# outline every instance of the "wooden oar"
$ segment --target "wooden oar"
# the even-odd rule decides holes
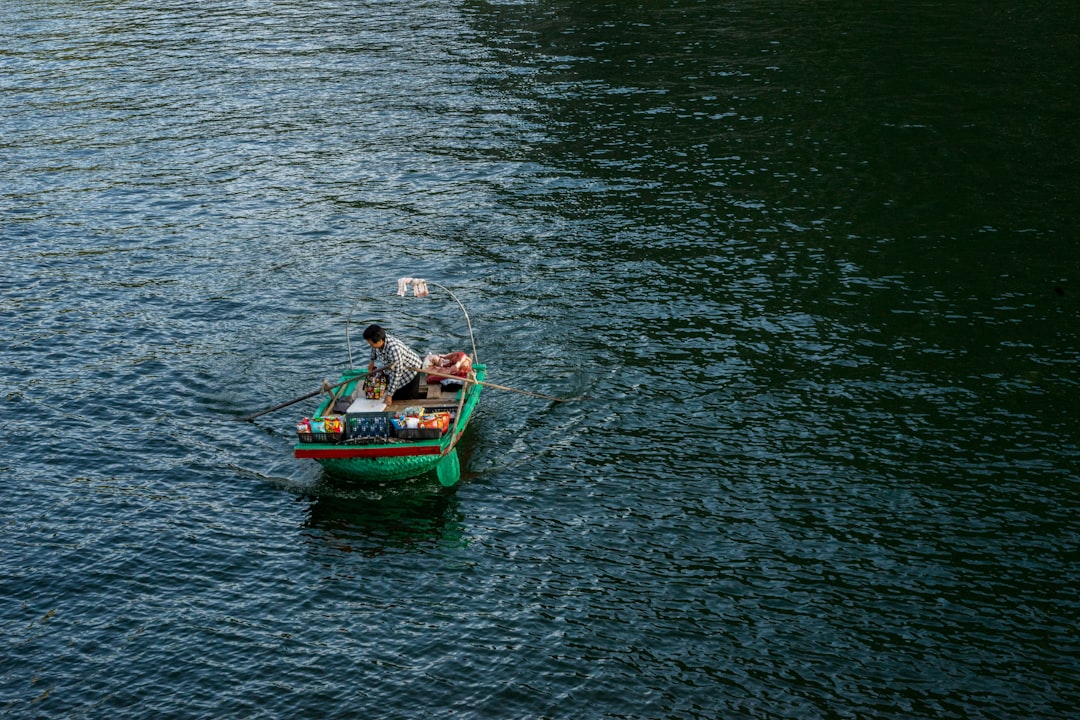
[[[238,419],[242,421],[250,421],[262,415],[279,410],[302,401],[316,396],[324,392],[332,391],[349,383],[354,382],[358,378],[350,378],[349,380],[343,381],[333,385],[321,388],[315,391],[274,406],[240,418]]]
[[[559,398],[497,384],[493,383],[480,381],[435,371],[429,369],[425,370],[409,366],[409,370],[463,382],[517,393],[538,398],[556,402],[567,402],[578,398]],[[242,421],[251,421],[258,417],[287,407],[325,392],[334,390],[358,379],[359,378],[350,378],[350,379],[312,392],[255,413],[239,418]]]
[[[572,398],[559,398],[497,384],[491,383],[439,372],[428,369],[409,367],[409,370],[454,380],[465,383],[470,383],[492,388],[509,391],[529,396],[557,402],[566,402],[577,399],[576,397]]]

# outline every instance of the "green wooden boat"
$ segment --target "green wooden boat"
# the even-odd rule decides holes
[[[486,369],[484,364],[474,364],[468,378],[464,379],[461,388],[451,393],[443,392],[441,384],[427,384],[430,397],[395,402],[382,411],[345,413],[344,431],[338,436],[325,433],[302,436],[294,448],[294,457],[317,460],[329,474],[349,480],[380,482],[400,481],[434,472],[440,483],[448,488],[460,480],[460,465],[456,447],[466,429],[479,401]],[[359,395],[368,371],[364,369],[348,369],[340,378],[337,392],[323,400],[313,417],[332,417],[335,404]],[[426,414],[448,413],[450,417],[449,426],[444,432],[438,430],[422,431],[395,428],[393,420],[408,408],[422,408]]]
[[[460,480],[460,464],[456,448],[478,404],[487,367],[477,362],[476,345],[468,313],[453,292],[438,283],[415,278],[403,278],[398,281],[397,295],[404,296],[411,286],[416,297],[427,297],[429,284],[446,292],[464,313],[472,346],[467,376],[461,377],[430,368],[419,369],[431,382],[420,382],[422,398],[396,401],[390,406],[367,398],[363,388],[368,371],[353,366],[349,327],[353,310],[346,320],[346,339],[349,355],[349,366],[310,419],[318,424],[307,428],[318,432],[302,432],[298,425],[298,442],[294,448],[294,457],[318,461],[329,474],[349,480],[383,482],[401,481],[434,472],[440,483],[448,488]],[[418,410],[421,418],[438,419],[441,427],[413,428],[397,424],[408,415],[415,418]],[[322,427],[328,417],[333,423]]]

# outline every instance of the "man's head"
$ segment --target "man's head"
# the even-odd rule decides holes
[[[367,327],[363,334],[364,339],[373,347],[378,348],[384,343],[386,334],[383,328],[375,323]]]

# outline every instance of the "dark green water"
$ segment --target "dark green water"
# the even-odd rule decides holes
[[[869,9],[860,3],[728,2],[302,2],[6,0],[0,8],[0,385],[0,480],[0,716],[23,718],[1069,718],[1080,698],[1078,511],[1080,507],[1077,141],[1080,12],[1074,3],[920,3]],[[449,493],[430,480],[397,487],[345,485],[292,456],[294,421],[314,407],[301,404],[246,425],[235,418],[307,392],[348,365],[343,322],[353,305],[425,352],[464,348],[465,332],[453,305],[393,295],[399,276],[426,277],[452,287],[469,309],[492,383],[584,399],[564,405],[488,390],[463,447],[464,482]]]

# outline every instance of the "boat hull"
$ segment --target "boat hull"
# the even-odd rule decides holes
[[[327,473],[339,478],[362,482],[396,482],[422,476],[436,470],[437,464],[446,456],[377,457],[359,458],[354,457],[322,458],[317,460]],[[456,454],[456,448],[449,451]]]

